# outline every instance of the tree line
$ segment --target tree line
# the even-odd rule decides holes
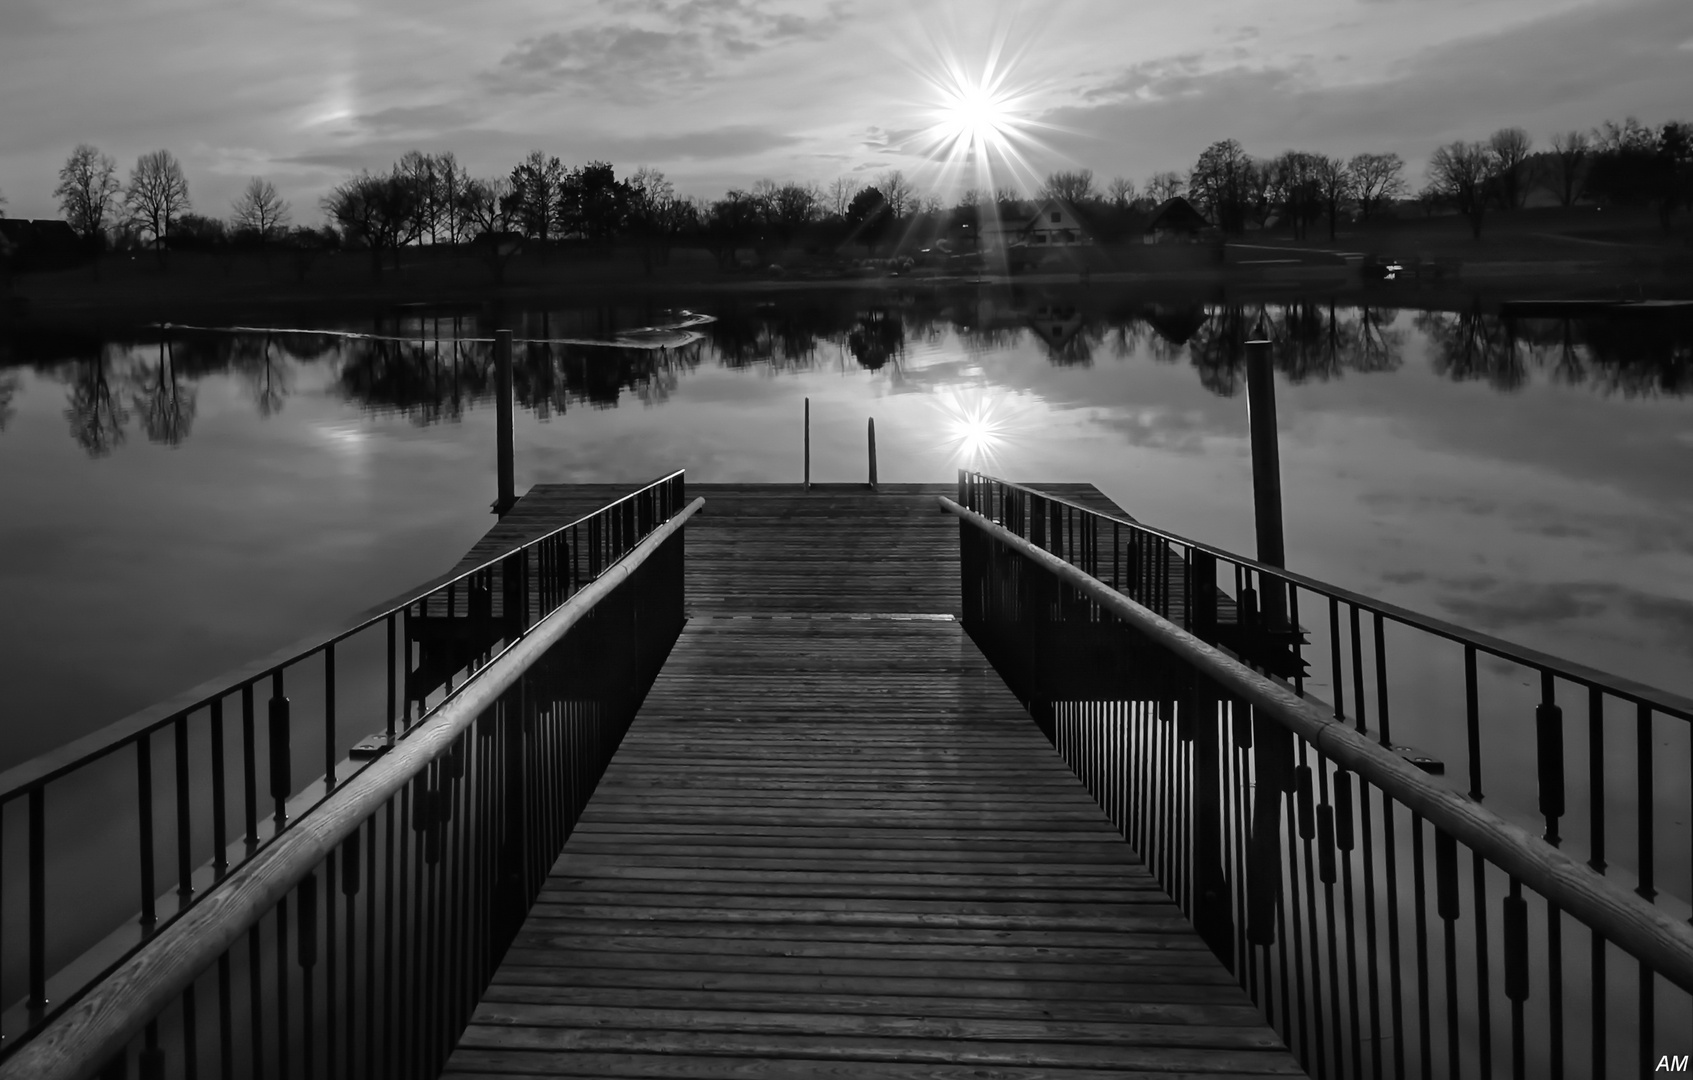
[[[123,179],[114,160],[88,143],[77,146],[60,170],[54,194],[65,219],[92,249],[209,247],[359,248],[369,251],[374,274],[409,246],[470,244],[483,252],[497,278],[519,248],[568,242],[603,250],[616,240],[635,244],[650,271],[682,240],[703,247],[728,268],[749,248],[762,263],[795,245],[842,252],[858,244],[872,257],[888,239],[928,241],[961,227],[980,228],[987,210],[1006,220],[1026,216],[1045,198],[1059,198],[1081,211],[1101,240],[1129,233],[1162,203],[1184,195],[1225,234],[1277,227],[1302,240],[1322,221],[1331,240],[1342,222],[1370,220],[1407,200],[1464,215],[1478,238],[1488,213],[1519,208],[1538,186],[1567,207],[1584,198],[1653,207],[1666,230],[1679,210],[1693,209],[1693,123],[1670,121],[1652,128],[1632,117],[1591,130],[1560,132],[1539,152],[1523,128],[1502,128],[1486,140],[1450,142],[1430,157],[1424,186],[1414,194],[1397,153],[1362,153],[1346,158],[1290,149],[1270,158],[1252,156],[1233,138],[1208,145],[1187,173],[1158,171],[1141,186],[1123,176],[1097,187],[1091,169],[1054,172],[1035,190],[967,190],[948,201],[920,190],[902,172],[890,169],[867,183],[850,175],[827,184],[766,179],[713,200],[680,196],[664,173],[644,166],[622,179],[606,161],[567,166],[557,157],[535,149],[504,173],[474,178],[452,153],[408,152],[387,168],[346,177],[319,201],[328,224],[318,229],[293,223],[292,208],[269,180],[254,176],[223,217],[195,213],[182,164],[166,149],[142,154]]]
[[[1590,132],[1570,131],[1554,134],[1549,150],[1536,152],[1531,136],[1521,127],[1502,128],[1485,140],[1455,141],[1438,147],[1429,160],[1425,185],[1413,197],[1426,210],[1448,209],[1463,215],[1478,239],[1488,212],[1520,209],[1536,187],[1548,190],[1565,208],[1584,198],[1653,208],[1667,231],[1677,211],[1693,209],[1693,124],[1671,121],[1653,128],[1629,116],[1621,125],[1608,121]],[[1413,194],[1397,154],[1359,154],[1349,160],[1291,149],[1273,158],[1253,158],[1232,138],[1206,147],[1184,181],[1177,173],[1160,173],[1147,185],[1159,198],[1184,192],[1223,232],[1239,234],[1251,225],[1264,229],[1274,222],[1304,239],[1311,225],[1326,218],[1330,240],[1342,218],[1366,220]]]

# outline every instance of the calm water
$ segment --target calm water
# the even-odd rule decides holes
[[[1503,322],[1484,310],[1437,312],[1293,302],[1248,307],[1144,302],[1099,292],[840,292],[697,298],[686,306],[716,319],[654,351],[567,343],[678,319],[658,303],[513,313],[518,346],[517,486],[556,481],[643,481],[683,465],[694,482],[800,480],[802,399],[812,399],[814,479],[862,480],[865,419],[875,417],[882,479],[941,482],[966,460],[1013,479],[1091,481],[1141,519],[1239,552],[1253,549],[1244,369],[1238,344],[1261,317],[1279,342],[1277,385],[1288,558],[1291,569],[1690,696],[1693,688],[1693,327],[1675,322]],[[0,684],[7,688],[2,768],[340,620],[448,568],[492,522],[494,431],[487,319],[417,315],[313,326],[373,336],[170,329],[104,339],[30,339],[0,349]]]

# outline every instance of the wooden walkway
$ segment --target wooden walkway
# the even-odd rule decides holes
[[[447,1066],[445,1076],[776,1077],[1074,1080],[1203,1073],[1243,1076],[1301,1075],[1293,1058],[1137,861],[953,618],[959,604],[957,522],[934,507],[947,485],[826,488],[690,485],[708,504],[687,531],[688,625]]]

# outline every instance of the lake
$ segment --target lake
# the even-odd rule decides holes
[[[497,320],[517,334],[517,482],[644,481],[683,466],[693,482],[800,480],[803,400],[811,399],[813,479],[864,480],[866,420],[874,417],[883,481],[949,481],[962,463],[1017,480],[1090,481],[1143,521],[1235,551],[1254,550],[1243,341],[1261,320],[1275,344],[1288,567],[1320,579],[1688,696],[1693,687],[1693,327],[1674,319],[1502,321],[1487,307],[1422,312],[1395,293],[1393,308],[1294,298],[1267,303],[1151,300],[1102,288],[719,293],[494,314],[409,308],[361,320],[297,320],[265,330],[173,327],[102,336],[34,335],[0,345],[0,681],[7,689],[1,769],[381,602],[450,567],[490,524],[495,487],[490,329]],[[632,329],[688,322],[688,311],[710,319],[626,349],[603,344]],[[1449,733],[1422,730],[1414,738],[1446,754]],[[1662,797],[1685,801],[1686,770],[1679,770]]]

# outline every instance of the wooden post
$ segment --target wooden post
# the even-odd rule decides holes
[[[512,333],[508,330],[497,330],[495,337],[497,458],[498,493],[493,508],[495,513],[502,516],[515,505],[513,426],[514,399],[512,359]]]
[[[1252,463],[1257,559],[1260,563],[1285,568],[1285,556],[1277,424],[1270,341],[1260,333],[1246,343],[1250,440]],[[1286,595],[1278,582],[1261,581],[1260,601],[1266,628],[1281,631],[1288,626]]]
[[[868,422],[868,470],[869,486],[872,490],[876,490],[878,481],[877,472],[876,439],[875,434],[874,419],[870,418]]]
[[[808,492],[811,485],[810,478],[810,465],[811,461],[810,446],[810,419],[809,396],[804,401],[804,482],[805,488]]]
[[[1257,561],[1280,567],[1285,565],[1276,411],[1270,353],[1271,342],[1262,338],[1246,341],[1248,388],[1248,400],[1257,550]]]

